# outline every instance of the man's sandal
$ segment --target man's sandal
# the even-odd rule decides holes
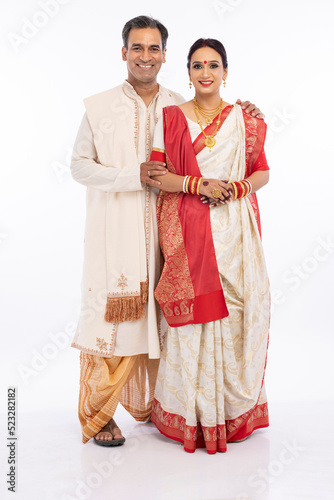
[[[107,440],[97,439],[95,435],[94,438],[95,443],[101,446],[106,446],[106,447],[123,445],[125,441],[125,437],[118,439],[114,439],[114,433],[115,429],[121,430],[117,427],[117,426],[116,422],[112,419],[98,432],[108,432],[113,436],[113,440]]]

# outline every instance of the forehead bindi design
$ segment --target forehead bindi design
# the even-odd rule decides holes
[[[195,64],[203,64],[201,63],[207,64],[208,62],[211,63],[215,63],[220,64],[219,61],[215,60],[208,61],[204,60],[206,61],[201,62],[203,61],[194,61],[192,62],[193,66]]]

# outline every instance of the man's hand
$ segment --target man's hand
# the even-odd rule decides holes
[[[140,179],[141,183],[145,183],[153,187],[159,188],[161,182],[151,179],[151,177],[162,175],[166,174],[168,171],[165,163],[160,162],[156,161],[149,161],[141,164],[140,167]]]
[[[239,104],[244,109],[247,114],[251,114],[252,116],[256,116],[257,118],[264,119],[265,116],[258,107],[249,101],[244,101],[242,102],[239,98],[236,102],[236,104]]]

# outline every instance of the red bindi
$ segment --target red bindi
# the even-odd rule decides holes
[[[207,61],[204,61],[204,64],[207,64]]]

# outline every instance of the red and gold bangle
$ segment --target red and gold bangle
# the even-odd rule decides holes
[[[198,185],[200,181],[200,177],[195,177],[195,181],[193,185],[192,195],[193,194],[199,194],[197,193],[198,189]]]
[[[244,180],[240,181],[232,182],[231,184],[233,188],[234,192],[234,199],[241,199],[248,196],[250,194],[252,186],[251,186],[250,182],[246,180]]]
[[[238,182],[235,182],[236,192],[236,199],[239,199],[240,197],[240,187]]]
[[[184,192],[188,194],[194,194],[192,195],[198,194],[199,196],[199,191],[202,178],[203,177],[189,176],[188,176],[185,181],[184,186]]]
[[[248,188],[247,184],[242,181],[240,182],[242,189],[242,197],[246,197],[248,192]]]
[[[191,182],[189,188],[189,190],[191,194],[195,194],[195,190],[196,182],[198,178],[194,176],[194,177],[191,178]]]
[[[237,184],[238,190],[238,199],[239,199],[243,198],[244,192],[243,184],[242,183],[238,181],[236,184]]]

